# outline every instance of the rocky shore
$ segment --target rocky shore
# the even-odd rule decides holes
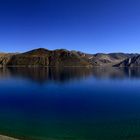
[[[5,136],[0,135],[0,140],[19,140],[17,139]]]

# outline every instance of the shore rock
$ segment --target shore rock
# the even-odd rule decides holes
[[[19,140],[17,139],[5,136],[0,135],[0,140]]]

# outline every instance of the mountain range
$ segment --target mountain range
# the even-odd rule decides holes
[[[50,66],[51,67],[86,67],[103,66],[107,66],[126,67],[135,67],[140,66],[140,55],[138,54],[115,53],[103,54],[105,53],[89,54],[78,51],[69,51],[65,49],[50,50],[42,48],[38,48],[40,49],[35,49],[27,52],[21,53],[0,53],[0,67],[34,67],[39,66],[46,67]]]

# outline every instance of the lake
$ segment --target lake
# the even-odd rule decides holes
[[[140,68],[68,68],[1,68],[0,71],[0,134],[28,140],[140,140]]]

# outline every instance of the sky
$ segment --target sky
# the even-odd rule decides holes
[[[23,52],[37,48],[46,48],[52,50],[61,48],[71,50],[76,50],[89,53],[97,53],[101,52],[105,53],[116,52],[140,53],[140,0],[0,0],[0,52]]]

